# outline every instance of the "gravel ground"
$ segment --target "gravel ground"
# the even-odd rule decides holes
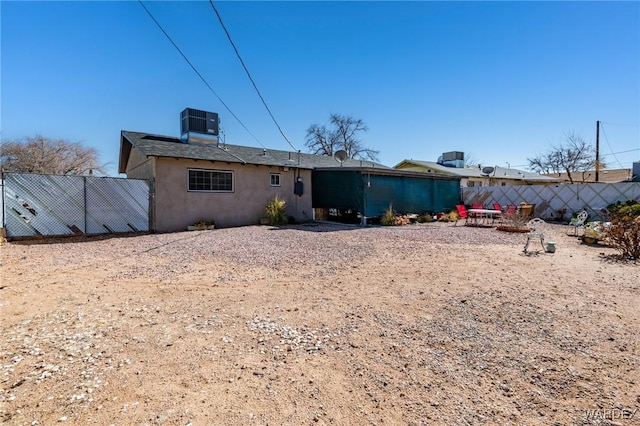
[[[92,238],[5,243],[0,248],[2,279],[0,286],[0,422],[12,425],[79,424],[130,425],[297,424],[595,425],[640,424],[640,282],[637,264],[613,261],[610,247],[583,245],[558,225],[542,225],[545,239],[557,241],[557,253],[522,254],[527,235],[438,223],[397,227],[358,227],[316,223],[278,228],[258,226],[206,231],[110,238]],[[542,250],[539,240],[531,239],[531,250]]]

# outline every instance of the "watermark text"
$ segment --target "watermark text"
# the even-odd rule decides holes
[[[613,408],[611,409],[585,409],[585,415],[588,420],[628,420],[634,418],[638,413],[639,409],[617,408]]]

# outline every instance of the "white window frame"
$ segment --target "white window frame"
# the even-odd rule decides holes
[[[281,185],[281,174],[279,173],[270,173],[270,186],[273,187],[280,187]],[[274,183],[274,177],[277,177],[277,183]]]
[[[187,192],[212,193],[233,193],[235,189],[235,176],[234,171],[230,170],[211,169],[193,168],[187,168]],[[223,189],[213,189],[209,190],[205,189],[191,189],[191,171],[197,172],[214,173],[223,173],[231,175],[231,190]]]

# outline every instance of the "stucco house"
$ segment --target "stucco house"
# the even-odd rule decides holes
[[[632,181],[634,175],[633,171],[630,167],[629,169],[603,169],[598,172],[598,182],[603,183],[615,183]],[[595,170],[590,170],[588,171],[577,171],[572,173],[571,176],[574,183],[592,183],[596,182],[596,175]],[[544,174],[547,176],[559,179],[564,182],[568,183],[571,181],[566,172],[561,173],[554,173]]]
[[[486,167],[479,165],[469,167],[464,165],[464,154],[461,152],[449,152],[443,154],[438,162],[422,161],[418,160],[406,159],[394,166],[395,169],[431,173],[436,173],[459,177],[461,187],[503,186],[522,185],[540,185],[561,183],[563,181],[554,177],[541,175],[537,173],[510,168],[495,166]]]
[[[312,170],[321,167],[369,167],[391,169],[378,163],[349,159],[339,163],[332,157],[269,149],[226,144],[213,138],[191,133],[180,138],[132,131],[121,131],[118,173],[124,173],[129,178],[147,179],[153,182],[153,198],[151,212],[151,229],[158,232],[169,232],[182,230],[200,220],[215,220],[217,226],[226,227],[258,224],[265,214],[266,205],[276,194],[287,201],[287,214],[297,221],[304,221],[313,219],[311,181]]]

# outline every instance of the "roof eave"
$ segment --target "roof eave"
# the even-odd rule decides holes
[[[121,131],[120,148],[118,171],[121,174],[126,173],[126,169],[133,144],[130,140],[126,135],[124,131]]]
[[[422,178],[431,178],[443,180],[461,180],[460,176],[438,173],[434,173],[414,171],[409,171],[392,168],[368,167],[319,167],[314,169],[317,171],[344,171],[342,172],[353,171],[376,175],[385,175],[398,176]]]

